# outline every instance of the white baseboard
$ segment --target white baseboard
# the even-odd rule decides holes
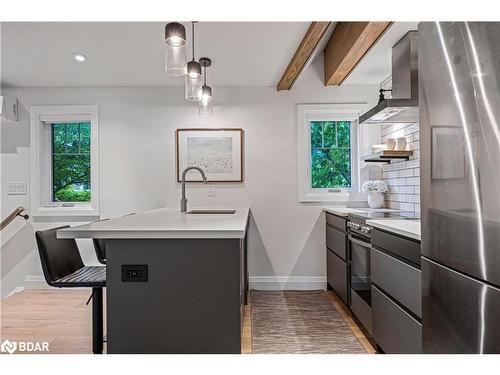
[[[21,289],[55,289],[47,284],[46,280],[45,280],[44,276],[34,275],[27,275],[25,278],[25,286]],[[70,288],[73,289],[84,290],[89,288],[84,287],[78,288]]]
[[[46,282],[44,277],[40,275],[27,275],[25,278],[25,288],[28,289],[45,289],[49,288],[49,286]]]
[[[326,277],[310,276],[249,276],[249,285],[250,289],[263,290],[326,290]],[[25,279],[25,285],[23,289],[36,289],[49,288],[43,276],[28,275]]]
[[[326,290],[326,277],[310,276],[249,276],[249,285],[250,289],[263,290],[319,290],[317,289]]]
[[[24,290],[26,288],[24,287],[17,287],[9,293],[3,298],[5,298],[9,297]]]

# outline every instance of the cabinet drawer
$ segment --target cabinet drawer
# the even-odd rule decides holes
[[[376,228],[373,229],[371,236],[371,241],[373,246],[380,248],[403,258],[419,266],[421,261],[420,243],[415,241],[400,237],[396,235],[381,231]]]
[[[350,309],[362,324],[369,333],[372,334],[373,325],[372,318],[372,308],[351,288],[351,293]]]
[[[371,255],[371,264],[372,282],[378,286],[407,308],[420,318],[422,313],[421,300],[421,271],[387,254],[372,248]]]
[[[327,280],[329,284],[346,305],[349,305],[349,286],[348,282],[349,272],[349,265],[339,257],[331,251],[327,249]]]
[[[329,225],[326,225],[326,246],[331,250],[341,257],[342,259],[347,260],[347,250],[346,252],[347,244],[347,234]]]
[[[326,213],[326,223],[343,231],[347,231],[347,219],[328,213]]]
[[[372,333],[374,339],[386,354],[419,354],[422,350],[422,325],[415,319],[384,294],[376,287],[372,285],[372,322],[373,326]]]

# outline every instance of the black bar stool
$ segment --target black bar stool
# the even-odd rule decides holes
[[[92,288],[92,349],[94,354],[102,354],[103,348],[103,289],[106,285],[106,266],[85,266],[83,262],[77,245],[75,239],[58,239],[56,235],[57,230],[67,228],[70,226],[64,226],[43,231],[37,231],[35,234],[43,271],[45,279],[50,286],[61,288],[86,287]]]
[[[95,251],[98,261],[102,264],[106,264],[106,241],[103,239],[93,239],[93,243]],[[128,216],[135,215],[135,212],[133,212],[123,216]],[[104,221],[109,220],[109,218],[104,219],[100,220],[101,222]]]
[[[106,264],[106,244],[105,240],[99,239],[93,239],[93,243],[95,251],[98,261],[102,264]]]

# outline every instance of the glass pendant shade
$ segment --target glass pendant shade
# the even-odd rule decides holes
[[[210,87],[206,85],[202,85],[202,92],[201,99],[199,103],[199,114],[202,115],[212,115],[213,113],[213,109],[212,104],[213,100],[212,91]]]
[[[187,64],[187,73],[186,71],[187,76],[191,79],[200,79],[201,81],[202,75],[202,69],[200,63],[193,59],[189,62]]]
[[[165,27],[165,40],[166,44],[172,47],[178,47],[185,46],[186,42],[186,32],[185,27],[181,24],[177,22],[168,23]]]
[[[185,79],[185,99],[189,101],[200,101],[202,96],[202,82],[201,77],[196,79],[191,79],[188,74],[186,74]]]
[[[186,74],[186,51],[185,46],[177,47],[173,47],[166,43],[165,56],[165,69],[169,75],[178,76],[182,76]]]
[[[165,29],[165,69],[169,75],[180,76],[184,75],[186,72],[186,31],[183,25],[176,22],[166,24]]]

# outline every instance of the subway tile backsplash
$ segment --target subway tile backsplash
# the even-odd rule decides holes
[[[407,141],[406,149],[414,151],[409,161],[399,161],[395,160],[390,163],[382,166],[382,179],[388,184],[388,192],[385,196],[385,207],[415,212],[418,216],[420,213],[420,161],[419,136],[419,123],[408,124],[398,123],[396,124],[383,124],[381,130],[382,139],[380,143],[385,143],[388,138],[393,138],[406,137]]]

